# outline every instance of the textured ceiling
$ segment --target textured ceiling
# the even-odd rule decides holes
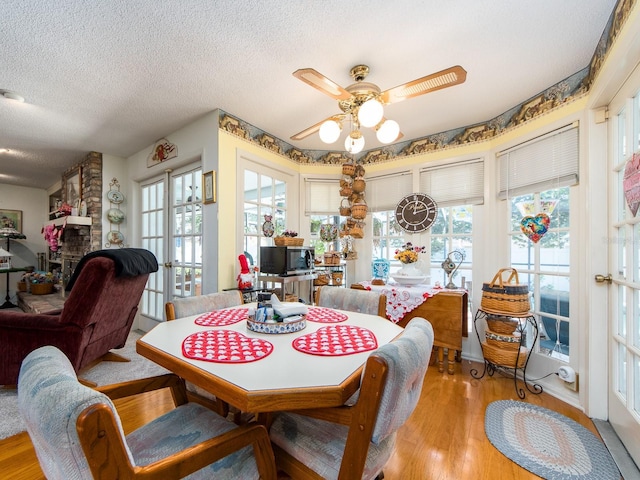
[[[47,188],[60,178],[61,173],[93,150],[126,158],[217,107],[302,149],[328,149],[314,135],[300,142],[289,141],[290,136],[339,111],[335,101],[293,77],[293,70],[312,67],[344,87],[352,83],[349,68],[364,62],[372,69],[367,80],[385,89],[455,65],[462,65],[469,74],[463,84],[387,106],[385,116],[398,121],[407,140],[485,121],[502,113],[588,66],[616,0],[542,0],[523,2],[508,0],[403,1],[357,0],[290,1],[132,0],[87,1],[83,0],[3,0],[0,21],[0,88],[17,92],[27,100],[21,104],[0,98],[0,148],[9,148],[11,153],[0,153],[0,183]],[[369,137],[365,149],[380,146]]]

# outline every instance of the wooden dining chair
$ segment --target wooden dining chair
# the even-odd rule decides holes
[[[71,364],[62,351],[52,346],[45,346],[31,352],[22,363],[18,384],[18,404],[44,474],[50,480],[136,478],[163,480],[183,478],[188,475],[190,479],[277,479],[275,462],[266,427],[257,424],[238,426],[197,403],[188,402],[183,380],[173,374],[121,383],[94,389],[87,387],[79,382]],[[125,436],[119,416],[111,400],[169,387],[176,407]]]
[[[167,321],[200,314],[244,304],[242,293],[238,290],[231,290],[196,296],[176,298],[172,301],[165,304],[165,310]],[[248,414],[244,415],[238,410],[232,407],[209,392],[188,381],[186,386],[190,399],[207,406],[223,416],[227,416],[230,410],[236,423],[245,423],[254,416]]]
[[[329,286],[321,286],[316,290],[315,297],[315,304],[318,306],[363,313],[380,316],[386,319],[386,306],[387,300],[386,295],[377,292],[348,288],[344,288]]]
[[[381,347],[369,356],[362,374],[360,390],[343,406],[331,408],[299,410],[277,414],[270,428],[270,434],[276,458],[276,466],[292,478],[301,479],[313,479],[344,480],[382,478],[382,469],[393,453],[397,431],[405,422],[414,410],[418,402],[428,366],[434,338],[432,326],[426,319],[416,317],[410,321],[402,335],[390,343]]]
[[[186,317],[221,309],[244,304],[242,293],[238,290],[231,290],[196,296],[175,298],[175,299],[165,304],[165,312],[167,320],[173,320],[179,318]]]

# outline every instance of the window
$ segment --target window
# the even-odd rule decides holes
[[[444,287],[448,282],[448,277],[442,267],[443,261],[454,251],[461,252],[462,257],[457,273],[452,280],[457,287],[466,287],[466,282],[472,280],[471,270],[472,256],[473,205],[464,205],[439,208],[438,216],[430,231],[430,267],[431,283],[439,282]],[[457,260],[459,256],[452,256],[453,261]],[[465,279],[463,284],[462,277]]]
[[[251,265],[259,266],[259,247],[272,245],[274,243],[263,228],[266,222],[271,222],[273,227],[273,236],[279,236],[287,227],[287,211],[286,202],[287,186],[286,182],[271,175],[248,169],[244,169],[244,199],[243,222],[244,229],[243,242],[244,253]]]
[[[342,251],[341,241],[338,236],[334,242],[327,242],[322,239],[320,234],[321,226],[326,224],[335,225],[335,227],[339,232],[340,224],[340,217],[336,215],[310,215],[310,233],[311,237],[310,244],[314,248],[314,252],[316,257],[323,255],[327,251]]]
[[[570,338],[570,198],[571,186],[576,185],[578,180],[578,125],[570,125],[499,154],[500,196],[509,200],[509,239],[511,264],[519,273],[519,283],[527,283],[532,294],[532,311],[540,317],[540,352],[563,361],[569,362]]]

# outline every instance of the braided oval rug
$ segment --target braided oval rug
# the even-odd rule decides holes
[[[518,401],[505,400],[489,403],[485,413],[485,432],[492,445],[508,458],[527,470],[545,479],[580,480],[619,480],[621,475],[609,452],[602,441],[588,429],[566,416],[542,407]]]

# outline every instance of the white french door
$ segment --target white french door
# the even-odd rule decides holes
[[[141,245],[156,255],[160,266],[158,271],[150,276],[142,298],[140,328],[146,332],[157,323],[164,320],[164,304],[174,298],[201,294],[202,266],[202,171],[200,167],[191,165],[149,180],[140,185],[141,201]]]
[[[609,164],[609,207],[610,217],[609,221],[610,249],[609,271],[611,278],[609,297],[610,308],[608,331],[609,362],[608,401],[608,419],[636,463],[640,465],[640,215],[636,215],[629,207],[625,192],[625,170],[632,155],[640,150],[640,80],[636,74],[634,89],[623,88],[618,96],[610,103],[610,121],[608,138],[610,143]]]

